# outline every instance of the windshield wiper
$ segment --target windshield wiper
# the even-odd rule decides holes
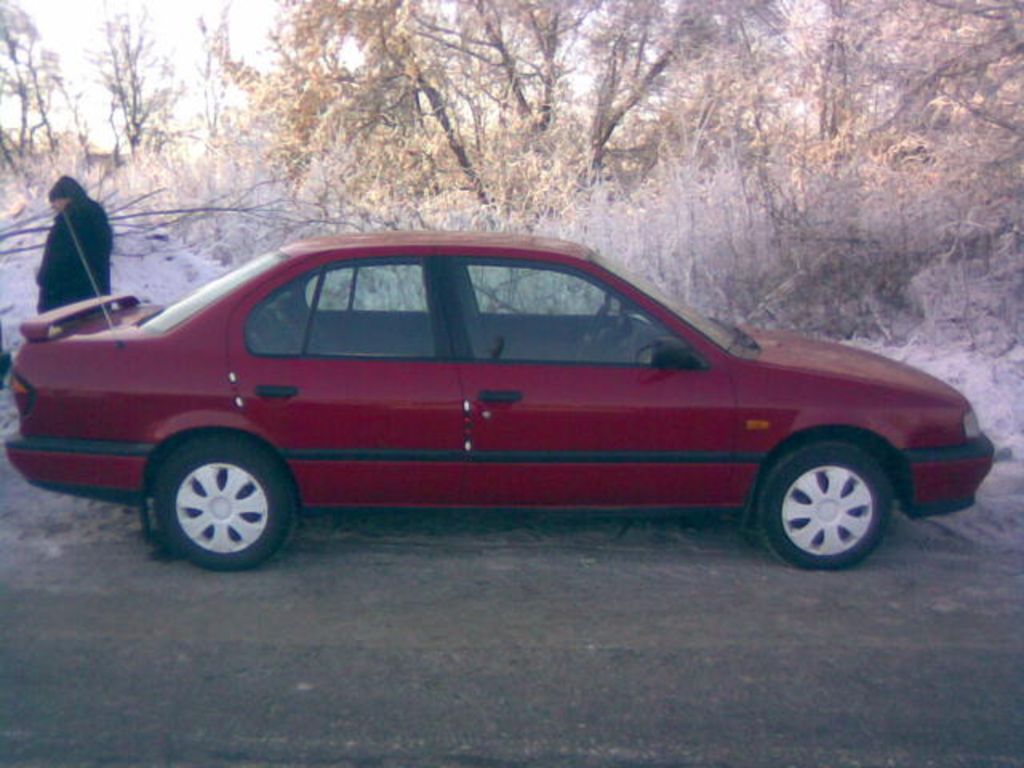
[[[734,335],[733,341],[730,347],[737,346],[748,352],[759,353],[761,350],[760,346],[754,338],[737,326],[734,325],[729,327]]]
[[[717,318],[711,318],[711,321],[730,337],[725,349],[729,352],[739,349],[749,353],[759,353],[761,350],[760,346],[754,339],[735,324],[725,322]]]

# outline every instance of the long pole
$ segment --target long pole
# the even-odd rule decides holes
[[[77,253],[80,259],[83,268],[89,280],[94,293],[97,298],[101,298],[101,294],[98,283],[89,264],[76,232],[66,211],[62,209],[61,214],[70,233]],[[110,331],[114,329],[114,324],[107,308],[105,304],[101,303],[100,307]]]

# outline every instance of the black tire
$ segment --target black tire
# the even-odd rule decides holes
[[[204,568],[223,571],[253,568],[269,558],[282,546],[290,531],[297,511],[297,502],[290,479],[276,457],[244,439],[227,437],[212,437],[186,443],[167,458],[159,469],[153,489],[156,514],[165,543],[173,552]]]
[[[850,444],[835,442],[824,442],[806,446],[784,456],[769,469],[762,485],[758,503],[758,519],[767,547],[785,561],[804,569],[833,570],[854,566],[868,556],[882,541],[891,513],[893,493],[890,482],[875,460],[864,451]]]

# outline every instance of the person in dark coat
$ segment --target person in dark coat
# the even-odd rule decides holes
[[[71,177],[62,176],[49,192],[49,199],[56,215],[46,241],[43,258],[37,277],[39,289],[38,309],[40,313],[78,301],[110,293],[110,258],[113,242],[113,233],[106,213],[99,203],[91,199],[81,185]],[[86,271],[83,260],[88,264],[91,276]]]

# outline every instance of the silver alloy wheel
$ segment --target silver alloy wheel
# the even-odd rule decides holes
[[[200,466],[188,474],[178,488],[175,501],[177,518],[183,532],[194,544],[208,551],[220,554],[240,552],[255,544],[264,533],[268,523],[269,504],[267,496],[258,480],[247,471],[235,465],[223,463],[211,463]]]
[[[820,466],[805,472],[789,487],[783,499],[782,510],[783,529],[790,541],[802,551],[818,556],[832,556],[851,550],[869,533],[875,512],[875,499],[869,486],[861,476],[848,468],[837,466]]]

